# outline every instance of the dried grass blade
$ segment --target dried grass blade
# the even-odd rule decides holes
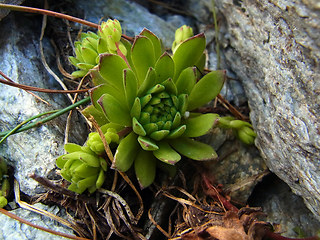
[[[78,227],[72,224],[66,220],[48,212],[42,209],[38,208],[20,200],[20,189],[18,181],[15,178],[14,183],[14,188],[15,200],[21,208],[32,211],[41,215],[46,216],[66,226],[77,232],[80,236],[82,235],[81,230],[78,229]],[[53,234],[59,235],[63,234],[58,232],[48,229],[44,231],[51,231],[56,232]],[[74,239],[80,239],[78,238],[71,238]],[[79,238],[82,239],[86,239],[84,238]],[[37,228],[40,227],[39,225]]]
[[[148,217],[151,222],[155,225],[158,230],[168,238],[170,238],[171,237],[169,233],[164,230],[154,219],[151,213],[151,207],[148,211]]]

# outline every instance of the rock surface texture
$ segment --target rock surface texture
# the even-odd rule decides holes
[[[227,33],[223,37],[230,43],[224,50],[224,54],[232,69],[242,81],[247,94],[251,111],[251,120],[258,135],[256,144],[265,160],[268,167],[290,186],[295,193],[302,196],[308,208],[320,219],[320,106],[320,18],[320,5],[318,1],[306,0],[295,1],[271,0],[258,1],[254,0],[217,0],[216,4],[219,11],[225,18],[221,23],[226,26]]]

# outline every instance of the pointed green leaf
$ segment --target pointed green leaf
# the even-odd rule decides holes
[[[137,36],[133,44],[131,54],[132,61],[134,65],[135,72],[137,76],[140,86],[145,79],[145,77],[147,72],[150,67],[154,67],[155,63],[155,56],[152,42],[149,38],[139,35],[141,36]]]
[[[64,167],[64,166],[68,160],[64,159],[63,156],[64,155],[61,156],[56,159],[56,164],[58,168],[63,169]]]
[[[104,125],[104,124],[108,123],[108,120],[103,112],[98,110],[97,108],[92,105],[90,105],[83,110],[80,112],[88,119],[92,116],[98,124],[100,126]],[[99,108],[102,110],[100,106]]]
[[[182,70],[188,67],[191,67],[195,65],[203,53],[204,49],[205,49],[206,43],[205,37],[203,33],[202,33],[188,39],[179,45],[179,46],[176,50],[172,58],[173,58],[175,65],[175,71],[174,80],[177,80]]]
[[[186,125],[183,125],[177,128],[178,129],[171,130],[170,134],[166,137],[169,139],[172,139],[180,137],[185,131],[186,129]]]
[[[76,65],[79,69],[88,71],[93,68],[95,67],[95,65],[87,63],[79,63]]]
[[[140,100],[137,96],[136,98],[130,112],[130,116],[139,119],[141,114],[141,105]]]
[[[94,105],[97,110],[102,111],[100,104],[97,103],[99,99],[100,99],[102,95],[107,93],[117,99],[118,102],[123,106],[127,107],[127,103],[123,92],[118,91],[114,86],[105,84],[103,84],[89,90],[89,94],[90,94],[92,104]]]
[[[203,161],[208,160],[212,160],[217,158],[217,154],[211,146],[204,143],[199,142],[192,139],[186,138],[176,138],[178,139],[174,139],[170,140],[169,144],[176,150],[181,154],[191,159],[195,160],[199,160]]]
[[[195,64],[196,68],[197,77],[200,78],[203,74],[206,61],[206,55],[204,52],[201,57],[199,59],[197,63]]]
[[[153,140],[159,141],[165,138],[170,132],[169,130],[160,130],[158,131],[154,131],[154,132],[150,134],[150,138],[155,139]]]
[[[90,70],[90,75],[92,79],[92,81],[95,87],[96,86],[104,84],[107,84],[108,86],[108,81],[101,76],[97,68],[95,68]]]
[[[116,98],[109,94],[104,94],[97,102],[101,105],[102,109],[106,116],[109,121],[112,122],[119,124],[123,126],[131,126],[132,124],[130,115],[130,111],[127,108],[127,106],[125,106],[119,102]]]
[[[87,74],[89,72],[86,70],[78,70],[73,72],[71,73],[73,74],[71,74],[73,78],[81,78]]]
[[[179,76],[176,82],[176,85],[178,90],[178,94],[183,94],[181,93],[189,94],[193,88],[196,82],[196,68],[194,67],[189,67],[185,69],[184,69]]]
[[[121,140],[114,157],[114,160],[112,164],[112,168],[124,172],[128,170],[132,165],[136,155],[139,149],[140,149],[139,144],[137,140],[137,136],[134,132],[130,132],[126,137]]]
[[[68,58],[70,63],[75,66],[77,66],[78,62],[79,63],[81,62],[76,58],[72,56],[68,56],[70,57]]]
[[[139,136],[138,139],[138,141],[140,145],[142,148],[143,149],[147,151],[153,151],[159,149],[159,148],[155,142],[149,138],[147,137]]]
[[[218,114],[213,114],[209,113],[207,114],[203,114],[197,117],[192,118],[188,118],[185,122],[186,126],[186,130],[183,134],[182,136],[185,137],[198,137],[207,134],[213,126],[215,121],[219,116]]]
[[[139,35],[141,35],[145,36],[150,39],[153,45],[155,55],[155,59],[158,59],[162,53],[162,49],[160,39],[153,33],[149,30],[147,29],[145,27]]]
[[[138,121],[135,117],[133,117],[132,122],[132,126],[133,130],[137,135],[144,136],[146,135],[146,132],[143,127]]]
[[[175,84],[172,79],[168,78],[170,79],[168,79],[161,84],[164,85],[166,89],[167,92],[174,95],[177,95],[177,88]]]
[[[81,151],[81,147],[83,147],[79,145],[74,143],[66,143],[64,146],[65,151],[69,153],[80,151]]]
[[[156,172],[156,160],[152,153],[147,151],[140,150],[138,153],[134,162],[135,171],[137,179],[142,189],[147,187],[151,184],[152,184],[155,178]]]
[[[146,94],[147,91],[155,85],[156,85],[157,79],[156,73],[155,69],[150,67],[148,70],[148,71],[145,76],[145,78],[140,87],[139,86],[138,95],[140,97]]]
[[[183,115],[184,115],[187,109],[188,105],[188,95],[186,94],[182,94],[178,96],[178,100],[179,102],[178,108],[182,116]]]
[[[188,109],[189,111],[199,107],[202,106],[215,98],[220,92],[223,86],[225,79],[225,72],[224,70],[222,71],[213,71],[204,76],[194,87],[191,92],[189,96],[188,105]]]
[[[97,46],[97,50],[99,54],[108,53],[109,49],[108,51],[108,47],[107,42],[105,38],[99,38]]]
[[[98,68],[100,75],[111,85],[115,87],[119,91],[123,92],[124,91],[123,84],[123,70],[128,68],[127,64],[126,63],[120,56],[111,54],[101,54],[100,57],[100,62]]]
[[[84,47],[82,47],[81,50],[81,55],[83,58],[85,63],[91,63],[91,64],[95,63],[96,58],[97,56],[97,52],[96,52],[90,48]]]
[[[134,102],[137,95],[137,93],[138,83],[136,78],[135,75],[132,70],[129,69],[125,69],[123,75],[124,73],[123,81],[124,89],[127,102],[129,109],[133,107],[132,106]]]
[[[158,79],[158,83],[161,83],[169,78],[173,78],[174,74],[174,63],[172,59],[166,51],[157,61],[155,65],[155,69],[157,73]]]
[[[153,150],[153,155],[158,159],[168,164],[175,165],[181,158],[180,154],[179,154],[166,142],[162,141],[158,143],[159,149],[154,151]]]

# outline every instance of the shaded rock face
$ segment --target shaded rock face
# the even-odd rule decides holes
[[[41,176],[48,176],[55,168],[55,159],[63,153],[64,135],[67,115],[66,114],[43,126],[10,136],[0,145],[0,156],[5,158],[10,165],[14,167],[15,171],[15,178],[19,181],[22,191],[30,195],[45,191],[38,183],[29,177],[29,174],[35,173]],[[3,34],[0,39],[0,49],[1,71],[17,83],[49,89],[61,89],[57,82],[46,71],[41,61],[40,52],[39,40],[41,24],[41,18],[31,19],[23,17],[20,13],[13,12],[0,22],[0,29]],[[23,121],[35,115],[55,109],[61,109],[69,105],[70,101],[63,95],[57,94],[35,93],[44,100],[50,103],[50,106],[40,101],[30,94],[20,89],[0,84],[0,132],[10,130]],[[70,142],[83,142],[86,138],[87,129],[83,119],[79,115],[71,120]],[[51,65],[55,62],[54,53],[51,48],[48,39],[44,39],[43,43],[45,51],[44,54]]]
[[[10,4],[17,5],[21,4],[21,3],[25,1],[23,0],[0,0],[0,3]],[[0,10],[0,20],[6,16],[9,12],[9,10],[1,9]]]
[[[320,213],[320,114],[320,63],[320,7],[318,1],[294,1],[253,1],[219,0],[215,3],[225,19],[222,24],[226,25],[227,34],[223,36],[229,43],[228,47],[224,49],[225,56],[232,69],[241,80],[245,88],[251,110],[251,120],[258,135],[256,144],[265,160],[268,167],[290,186],[295,193],[302,196],[307,206],[319,219]]]

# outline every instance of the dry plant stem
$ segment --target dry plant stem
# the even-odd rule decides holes
[[[216,198],[221,202],[222,206],[226,212],[226,209],[232,211],[238,212],[239,210],[239,209],[229,202],[225,197],[221,196],[217,190],[210,182],[210,181],[207,176],[204,175],[203,177],[203,181],[206,188],[208,189],[207,194],[209,194],[212,198]]]
[[[67,94],[68,93],[82,93],[90,91],[88,90],[90,89],[72,90],[54,90],[41,88],[29,86],[8,81],[4,79],[0,78],[0,83],[6,84],[7,85],[25,90],[40,92],[51,93]],[[4,73],[0,72],[0,75],[2,75]]]
[[[39,14],[46,15],[58,18],[66,19],[70,21],[76,22],[90,27],[97,28],[98,28],[98,25],[94,23],[78,18],[70,16],[65,14],[59,13],[53,11],[35,8],[30,7],[20,6],[8,4],[0,4],[0,8],[4,8],[16,11],[19,11],[33,13]]]
[[[39,226],[28,221],[4,209],[0,208],[0,212],[5,215],[20,222],[21,223],[28,225],[32,227],[49,233],[70,239],[81,240],[90,240],[90,239],[79,237],[63,233],[58,232],[50,229],[45,228],[41,226]]]
[[[225,99],[224,99],[219,93],[217,97],[220,102],[235,116],[239,119],[242,120],[248,120],[248,117],[245,116],[241,113],[234,107]]]
[[[47,63],[43,50],[42,40],[43,40],[44,33],[47,23],[47,17],[45,14],[43,17],[41,30],[39,46],[40,48],[41,62],[42,60],[43,65],[47,71],[60,85],[64,90],[68,90],[64,83],[61,80],[51,69]],[[73,103],[72,100],[72,96],[68,93],[67,95],[71,102]],[[48,6],[47,1],[45,1],[45,8],[49,7]]]
[[[112,164],[114,158],[108,143],[107,142],[104,135],[95,119],[91,116],[89,119],[90,123],[91,121],[94,127],[97,131],[102,141],[106,152],[108,157]]]
[[[81,24],[94,28],[98,29],[98,26],[100,25],[81,19],[82,18],[73,17],[69,15],[64,14],[48,10],[23,6],[20,6],[8,4],[4,4],[0,3],[0,8],[11,9],[9,10],[18,11],[33,13],[39,14],[46,15],[59,18],[64,19]],[[126,36],[127,35],[122,34],[122,37],[132,42],[134,38],[130,37]]]
[[[158,224],[157,223],[154,219],[151,213],[151,207],[148,212],[148,216],[150,221],[154,224],[159,231],[169,239],[171,237],[169,233],[167,232]]]
[[[27,203],[20,200],[20,191],[19,184],[17,180],[14,180],[14,188],[15,200],[18,204],[20,207],[25,209],[48,217],[70,228],[77,232],[81,237],[82,233],[81,235],[81,229],[78,229],[78,227],[72,224],[66,220],[48,212],[42,209],[38,208],[35,207]],[[55,231],[54,231],[56,235],[60,235],[60,233]]]
[[[92,229],[93,235],[93,240],[96,240],[97,238],[96,226],[96,222],[94,218],[91,213],[90,209],[89,209],[87,204],[85,204],[86,211],[87,211],[90,217],[92,224],[93,231]]]
[[[26,90],[25,91],[41,101],[45,103],[50,106],[51,104],[46,101],[30,91]],[[0,72],[0,73],[7,81],[14,82],[13,80],[12,80],[8,77],[1,71]]]
[[[95,204],[95,201],[91,198],[87,197],[84,195],[79,195],[74,192],[67,189],[54,184],[49,180],[35,174],[32,174],[28,176],[33,179],[42,185],[52,190],[53,191],[58,193],[69,197],[75,200],[79,200],[85,203],[94,204]]]
[[[71,110],[68,115],[65,129],[65,135],[64,142],[65,144],[68,143],[69,136],[70,124],[72,116],[73,110]],[[85,78],[88,75],[85,75],[81,80],[77,88],[78,91],[81,87]],[[79,94],[77,92],[72,100],[71,98],[72,105],[73,104],[75,103],[77,99]],[[66,154],[66,151],[65,152]]]

